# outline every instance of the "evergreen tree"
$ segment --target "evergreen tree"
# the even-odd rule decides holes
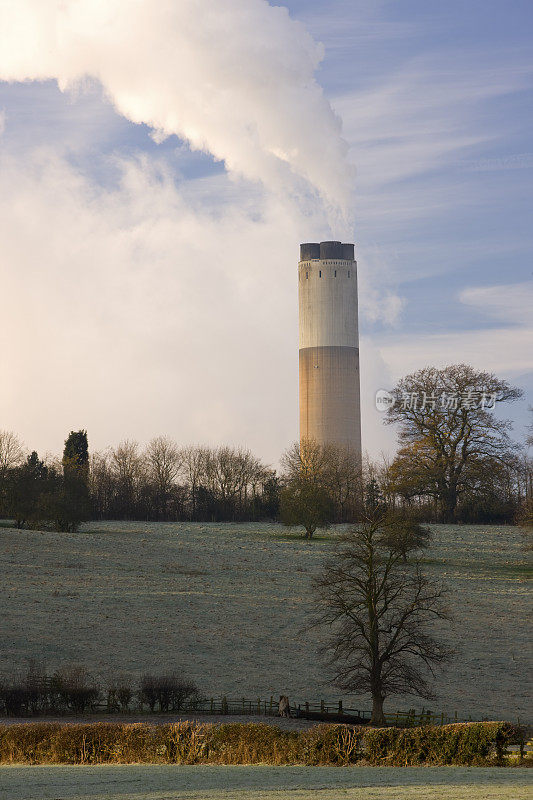
[[[65,442],[62,463],[65,476],[71,472],[75,472],[79,477],[83,477],[86,483],[88,479],[89,463],[89,454],[87,430],[80,430],[75,432],[71,431]]]
[[[23,465],[13,468],[8,472],[7,507],[8,512],[15,520],[16,527],[20,529],[25,523],[35,521],[38,515],[40,496],[45,489],[48,477],[48,469],[38,456],[37,452],[33,451],[27,458]]]
[[[89,477],[89,455],[87,433],[84,429],[76,432],[72,431],[65,442],[62,462],[63,468],[62,480],[49,498],[48,513],[53,515],[57,530],[72,532],[77,530],[82,522],[90,518]]]

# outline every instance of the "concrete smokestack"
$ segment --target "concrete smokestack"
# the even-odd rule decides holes
[[[317,243],[305,243],[300,245],[300,260],[298,269],[299,289],[299,378],[300,404],[300,440],[312,439],[321,444],[334,444],[347,448],[361,458],[361,439],[357,275],[357,265],[354,259],[354,245],[333,241]]]

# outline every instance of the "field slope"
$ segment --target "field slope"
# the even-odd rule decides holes
[[[0,673],[24,668],[29,657],[44,659],[50,670],[65,662],[82,662],[104,681],[110,672],[125,671],[137,677],[147,669],[171,669],[182,664],[208,695],[254,698],[286,693],[294,701],[337,698],[317,657],[318,633],[302,634],[310,603],[310,579],[332,550],[337,530],[309,543],[277,525],[110,523],[90,523],[78,534],[25,531],[0,528],[0,578],[3,602],[0,647]],[[433,526],[434,542],[425,556],[425,570],[450,588],[449,604],[456,618],[447,638],[459,649],[456,659],[436,683],[439,698],[431,709],[474,718],[528,719],[527,654],[527,619],[532,616],[527,567],[518,528],[500,526]],[[421,707],[418,700],[409,697],[390,700],[389,710]],[[345,705],[368,708],[367,697],[345,698]]]

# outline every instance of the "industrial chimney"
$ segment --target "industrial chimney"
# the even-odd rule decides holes
[[[300,244],[299,281],[299,380],[300,402],[300,440],[311,439],[321,444],[334,444],[349,449],[361,458],[360,386],[359,366],[357,265],[354,259],[354,245],[333,241]]]

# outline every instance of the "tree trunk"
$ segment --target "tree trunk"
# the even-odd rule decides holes
[[[386,722],[383,710],[383,704],[384,698],[380,692],[377,692],[372,695],[372,714],[370,722],[371,725],[377,725],[382,726],[386,724]]]
[[[441,518],[443,523],[453,524],[456,520],[457,492],[452,489],[448,489],[442,492],[440,500],[441,502]]]

